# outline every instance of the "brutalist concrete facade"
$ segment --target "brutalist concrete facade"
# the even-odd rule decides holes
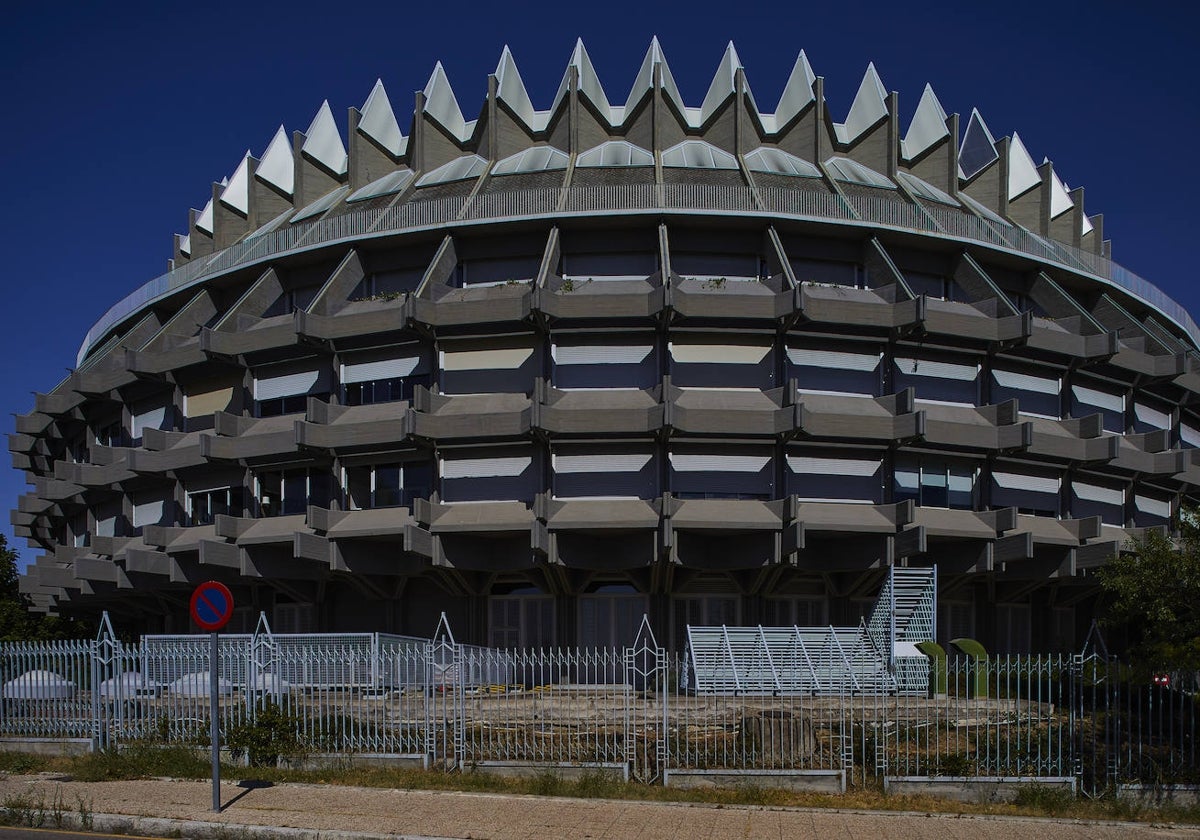
[[[1017,135],[995,141],[976,111],[963,132],[927,87],[902,137],[898,102],[870,67],[844,124],[835,122],[803,53],[774,114],[759,113],[731,45],[701,107],[685,107],[656,41],[624,106],[611,105],[580,43],[550,110],[535,111],[506,49],[477,119],[465,120],[440,66],[401,121],[380,83],[347,121],[348,148],[326,104],[306,132],[278,133],[260,159],[247,155],[177,240],[173,270],[115,305],[86,337],[78,369],[19,418],[9,449],[34,486],[12,514],[16,530],[41,552],[21,583],[39,608],[80,614],[106,609],[138,630],[183,631],[190,588],[212,578],[234,588],[244,629],[265,609],[278,630],[378,630],[428,635],[442,610],[465,641],[501,645],[625,643],[645,611],[672,646],[685,623],[854,624],[890,565],[938,565],[941,637],[974,636],[998,651],[1076,647],[1091,620],[1094,569],[1145,528],[1165,528],[1200,483],[1200,373],[1193,320],[1156,288],[1110,263],[1099,217],[1084,213],[1082,190],[1067,191],[1051,163],[1036,166]]]

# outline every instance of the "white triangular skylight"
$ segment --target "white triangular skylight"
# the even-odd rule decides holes
[[[1072,209],[1075,205],[1069,194],[1069,189],[1051,167],[1050,190],[1050,217],[1055,218]]]
[[[196,228],[210,235],[213,235],[213,203],[211,197],[205,204],[203,209],[198,216],[195,223]]]
[[[505,44],[495,73],[498,85],[497,96],[498,100],[503,101],[514,114],[533,130],[542,130],[548,120],[550,112],[539,113],[535,110],[508,46]]]
[[[653,85],[655,64],[662,65],[662,84],[665,94],[673,101],[680,112],[686,114],[686,110],[677,86],[667,64],[656,35],[652,40],[634,82],[623,110],[623,116],[639,103],[645,94]]]
[[[607,122],[613,123],[612,109],[581,38],[577,40],[576,44],[550,110],[551,114],[559,108],[562,98],[567,94],[569,87],[569,71],[572,66],[576,68],[578,75],[578,87],[580,95],[587,98]]]
[[[435,66],[434,70],[424,90],[425,104],[425,113],[437,122],[454,137],[460,140],[466,140],[469,136],[466,123],[440,60]]]
[[[377,80],[368,98],[362,107],[358,127],[359,131],[373,140],[394,157],[401,157],[407,145],[381,80]]]
[[[959,150],[959,176],[964,180],[970,180],[1000,158],[995,148],[995,140],[977,109],[973,109]]]
[[[887,92],[872,63],[869,63],[845,122],[840,125],[835,124],[835,132],[842,143],[852,143],[866,131],[887,116]]]
[[[306,138],[302,146],[302,152],[338,176],[344,175],[347,171],[348,158],[343,141],[332,113],[327,99],[322,105],[305,134]]]
[[[732,41],[729,43],[711,83],[702,105],[700,119],[702,125],[735,91],[735,79],[736,71],[743,66]]]
[[[248,214],[249,200],[249,161],[250,153],[248,149],[241,161],[221,193],[219,201],[244,215]]]
[[[773,116],[774,129],[778,130],[786,125],[815,99],[813,88],[816,78],[803,49],[797,58]]]
[[[294,191],[294,162],[291,142],[282,124],[261,158],[255,174],[263,181],[276,187],[288,195],[292,195]]]
[[[947,116],[931,86],[927,83],[902,143],[903,156],[910,160],[918,156],[949,135],[949,131],[946,125]]]
[[[1041,183],[1041,178],[1037,171],[1036,165],[1015,131],[1008,147],[1008,176],[1007,195],[1009,200],[1016,198]]]

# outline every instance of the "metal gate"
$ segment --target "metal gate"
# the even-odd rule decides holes
[[[647,617],[644,616],[633,645],[625,650],[625,753],[632,778],[643,783],[654,782],[661,777],[666,764],[667,710],[667,658],[664,649],[658,646]]]
[[[431,767],[446,770],[459,769],[464,747],[464,720],[466,675],[463,671],[463,646],[456,643],[446,617],[443,612],[428,649],[426,677],[424,682],[426,753]]]

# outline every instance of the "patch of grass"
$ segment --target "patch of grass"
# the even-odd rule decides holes
[[[169,745],[165,746],[135,742],[118,749],[109,749],[75,757],[69,761],[70,772],[73,777],[81,781],[101,781],[145,778],[167,776],[181,778],[203,778],[211,775],[210,760],[193,747]]]
[[[17,752],[2,751],[0,755],[0,773],[16,775],[25,775],[40,772],[48,767],[48,761],[42,756]]]
[[[1022,785],[1016,792],[1013,803],[1017,807],[1029,808],[1053,816],[1057,816],[1067,813],[1076,803],[1076,798],[1069,790],[1036,784]]]

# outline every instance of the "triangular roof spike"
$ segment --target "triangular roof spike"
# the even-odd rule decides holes
[[[306,136],[301,151],[311,157],[336,175],[340,176],[346,174],[348,167],[348,158],[342,138],[332,114],[328,100],[325,99],[305,134]]]
[[[425,113],[449,131],[451,135],[461,140],[467,139],[466,123],[443,66],[439,60],[436,65],[423,91],[425,99]]]
[[[238,166],[230,177],[220,196],[221,202],[243,214],[248,214],[249,204],[249,165],[250,151],[247,150]]]
[[[1040,183],[1041,179],[1034,161],[1015,131],[1008,146],[1008,173],[1007,196],[1009,201],[1023,194]]]
[[[970,180],[999,158],[995,145],[995,139],[977,109],[973,109],[959,150],[959,174],[961,179]]]
[[[375,141],[394,157],[400,157],[406,146],[405,140],[382,82],[378,79],[362,108],[358,126],[358,130]]]
[[[777,127],[783,127],[815,99],[814,88],[816,78],[805,52],[801,49],[775,111],[775,122]]]
[[[927,84],[912,118],[902,143],[905,158],[911,159],[919,155],[950,134],[946,124],[947,116],[931,85]]]
[[[519,72],[509,47],[505,44],[495,73],[497,80],[497,98],[505,103],[528,127],[533,128],[535,121],[535,110]]]
[[[611,106],[581,38],[578,38],[550,110],[552,114],[557,110],[563,97],[567,94],[569,87],[569,72],[571,67],[575,67],[578,74],[578,88],[581,95],[585,96],[610,124],[613,122]]]
[[[743,67],[733,42],[729,41],[726,49],[701,106],[701,123],[705,122],[735,91],[735,78],[737,70]]]
[[[1081,221],[1081,235],[1086,236],[1094,231],[1094,226],[1089,217],[1083,213]]]
[[[887,115],[887,92],[872,62],[868,66],[839,136],[839,140],[846,143],[852,142],[881,119]]]
[[[213,235],[213,203],[211,197],[206,203],[196,219],[195,224],[196,228],[210,235]]]
[[[291,142],[282,124],[263,154],[256,171],[256,176],[291,196],[294,192],[294,176],[295,170]]]
[[[1069,193],[1069,187],[1061,180],[1051,166],[1050,175],[1050,217],[1053,219],[1074,208],[1074,202]]]
[[[654,36],[642,62],[624,107],[626,113],[641,100],[647,90],[650,90],[654,83],[654,66],[659,63],[662,67],[662,82],[664,91],[674,102],[681,113],[686,113],[685,107],[656,36]]]

